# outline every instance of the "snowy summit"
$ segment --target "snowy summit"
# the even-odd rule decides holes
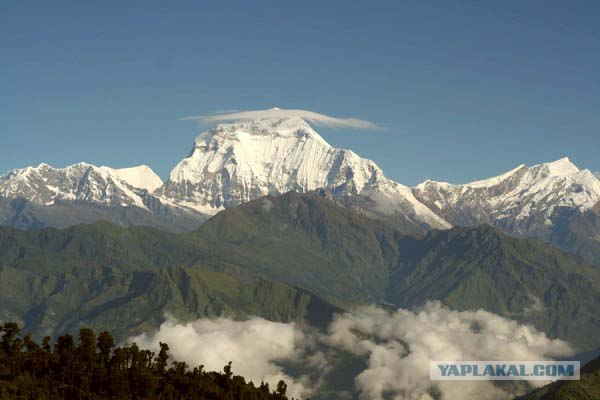
[[[465,226],[491,224],[512,234],[546,236],[552,234],[553,227],[561,225],[561,213],[566,210],[583,213],[600,205],[600,181],[591,171],[579,169],[567,158],[528,167],[523,165],[492,178],[462,184],[428,181],[411,188],[388,179],[375,162],[361,157],[352,151],[332,147],[314,128],[378,129],[374,123],[356,118],[339,118],[300,109],[287,110],[275,107],[270,109],[190,118],[213,124],[213,128],[199,134],[189,155],[176,165],[165,184],[147,165],[118,169],[81,163],[63,168],[54,168],[46,164],[11,171],[0,178],[0,198],[21,199],[46,207],[66,202],[119,208],[133,207],[171,221],[182,216],[190,221],[191,214],[205,218],[225,208],[230,208],[266,195],[278,195],[291,191],[303,192],[322,190],[342,204],[367,215],[388,221],[406,232],[423,232],[429,229],[446,229],[456,225]]]
[[[270,109],[207,117],[203,121],[227,121],[199,135],[190,156],[181,161],[172,171],[169,179],[161,190],[161,195],[202,211],[215,210],[232,207],[265,195],[278,195],[292,190],[303,192],[319,189],[326,189],[339,196],[368,195],[377,199],[381,210],[391,214],[402,213],[414,224],[440,228],[450,227],[447,223],[414,198],[410,188],[387,179],[379,167],[372,161],[360,157],[352,151],[332,147],[314,130],[309,121],[326,126],[375,127],[371,122],[350,118],[342,119],[302,110],[290,110]]]

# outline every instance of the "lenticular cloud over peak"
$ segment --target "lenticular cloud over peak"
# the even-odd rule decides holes
[[[275,107],[270,109],[264,110],[242,111],[226,114],[191,116],[184,118],[186,120],[194,120],[209,123],[229,122],[238,121],[264,119],[278,119],[301,118],[316,125],[325,126],[335,128],[342,128],[372,130],[382,129],[374,123],[366,120],[351,117],[345,118],[334,117],[307,110],[295,109],[282,109]]]

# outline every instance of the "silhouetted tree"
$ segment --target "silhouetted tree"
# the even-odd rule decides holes
[[[156,356],[151,351],[140,349],[136,344],[114,349],[114,340],[108,332],[102,332],[96,337],[92,329],[82,328],[79,333],[77,344],[71,335],[62,335],[52,345],[50,337],[44,338],[40,346],[29,335],[21,339],[18,324],[6,323],[0,327],[0,400],[33,399],[47,400],[64,399],[85,399],[89,400],[110,399],[120,400],[139,399],[155,400],[204,399],[210,400],[225,399],[257,400],[286,399],[287,384],[280,380],[275,392],[270,392],[269,385],[263,382],[258,388],[251,382],[233,374],[231,361],[224,367],[222,373],[205,371],[202,365],[190,370],[184,362],[173,362],[169,364],[168,345],[160,342],[160,353]]]

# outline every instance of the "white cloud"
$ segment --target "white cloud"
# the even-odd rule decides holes
[[[170,319],[163,323],[156,332],[141,335],[130,339],[129,342],[136,342],[140,347],[159,352],[159,342],[167,343],[170,348],[170,353],[175,360],[183,361],[192,366],[204,365],[206,371],[220,371],[231,360],[233,372],[257,384],[263,381],[268,382],[273,390],[279,380],[285,380],[288,386],[288,393],[296,397],[305,397],[311,394],[303,382],[305,378],[293,378],[285,374],[278,362],[299,358],[309,339],[293,324],[277,323],[258,318],[241,321],[220,318],[215,320],[201,319],[194,322],[182,324]]]
[[[159,341],[168,342],[174,359],[193,365],[204,364],[207,370],[220,370],[229,360],[233,361],[234,372],[258,382],[262,379],[274,385],[280,378],[286,381],[293,396],[318,398],[320,385],[330,371],[340,371],[334,354],[349,353],[364,361],[367,367],[352,378],[354,382],[355,397],[370,400],[387,398],[400,399],[492,400],[514,398],[515,387],[510,385],[498,386],[486,381],[429,381],[429,360],[547,360],[572,354],[572,350],[566,342],[550,339],[533,328],[485,311],[463,312],[450,310],[437,302],[429,302],[419,311],[399,310],[393,313],[374,307],[368,307],[337,316],[325,332],[303,331],[297,325],[278,323],[256,318],[241,322],[224,319],[210,320],[202,319],[193,323],[179,324],[174,321],[167,321],[154,333],[133,338],[140,346],[157,350]],[[286,373],[282,365],[292,360],[305,369],[297,374]]]
[[[395,399],[434,399],[433,393],[442,393],[445,399],[501,399],[515,397],[510,392],[495,386],[491,382],[479,381],[454,382],[450,381],[430,382],[429,377],[429,360],[544,360],[571,354],[572,350],[566,342],[550,339],[533,328],[485,311],[465,312],[453,311],[436,302],[428,302],[419,313],[400,309],[392,314],[377,308],[367,308],[338,317],[331,325],[326,340],[329,344],[366,358],[369,367],[356,377],[355,382],[362,399],[384,399],[384,393],[393,394]]]
[[[272,108],[274,109],[262,110],[244,111],[224,114],[212,115],[191,116],[183,119],[188,120],[195,120],[207,123],[215,123],[231,121],[262,119],[274,119],[300,117],[316,125],[338,128],[345,128],[371,130],[377,130],[381,129],[375,123],[357,118],[341,118],[333,117],[307,110]]]

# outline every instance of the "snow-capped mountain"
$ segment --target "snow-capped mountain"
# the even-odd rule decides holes
[[[338,198],[350,199],[356,197],[369,200],[370,206],[364,211],[387,215],[400,215],[405,224],[411,224],[415,227],[448,228],[449,224],[416,199],[410,188],[389,180],[374,162],[360,157],[352,151],[332,147],[300,116],[275,117],[272,112],[266,117],[220,124],[198,136],[190,156],[182,160],[172,171],[169,179],[157,193],[173,202],[184,205],[205,213],[213,213],[221,209],[232,207],[265,195],[278,195],[292,190],[303,192],[324,188]],[[351,202],[355,208],[359,207],[358,202]]]
[[[565,208],[582,213],[593,208],[600,200],[600,181],[588,170],[580,170],[567,157],[553,162],[541,164],[530,167],[523,165],[496,177],[480,181],[457,185],[441,182],[427,181],[414,188],[413,192],[416,198],[453,225],[471,226],[486,223],[492,224],[510,233],[518,235],[532,235],[544,237],[554,224],[558,211]]]
[[[148,167],[144,165],[130,168],[118,169],[107,167],[99,167],[85,163],[79,163],[62,168],[54,168],[47,164],[13,170],[0,177],[0,224],[24,227],[49,225],[61,227],[79,223],[106,220],[129,225],[149,225],[172,230],[180,230],[182,226],[192,227],[207,217],[157,196],[151,193],[162,185],[161,179]]]
[[[529,167],[523,165],[494,178],[463,184],[428,181],[412,188],[390,180],[373,161],[362,158],[352,151],[332,147],[308,123],[334,124],[369,126],[367,122],[353,119],[337,119],[308,111],[271,109],[227,115],[226,121],[199,135],[189,156],[178,163],[165,183],[147,166],[119,169],[80,163],[64,168],[54,168],[46,164],[14,170],[0,178],[0,224],[20,226],[62,226],[105,219],[130,225],[146,224],[173,230],[190,229],[217,212],[266,195],[277,195],[292,191],[304,192],[320,190],[338,203],[393,224],[405,233],[419,233],[431,229],[447,229],[455,225],[475,226],[487,223],[517,236],[536,236],[595,261],[600,258],[600,181],[591,171],[578,169],[568,158]]]
[[[60,201],[88,202],[104,205],[135,206],[142,208],[147,208],[144,202],[144,198],[148,191],[153,190],[162,185],[160,178],[148,167],[144,166],[122,169],[115,169],[107,167],[98,167],[85,163],[79,163],[63,168],[55,168],[43,163],[38,166],[13,170],[0,178],[0,196],[7,198],[22,198],[36,204],[48,206]]]
[[[148,192],[152,193],[163,185],[163,181],[151,168],[146,165],[142,165],[134,167],[115,169],[104,166],[99,168],[119,178],[123,181],[136,188],[147,190]]]

